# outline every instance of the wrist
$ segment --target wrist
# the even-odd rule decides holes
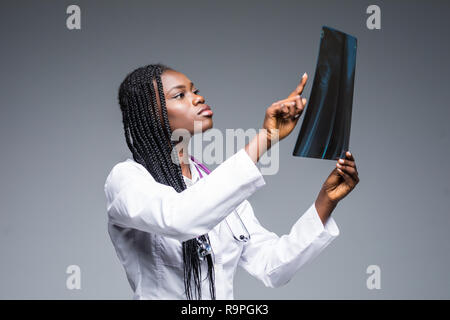
[[[319,201],[325,205],[330,206],[336,206],[339,201],[339,200],[334,199],[329,196],[327,191],[322,188],[319,193],[317,197],[316,201]]]
[[[261,130],[260,128],[260,133],[265,137],[265,141],[268,147],[267,149],[270,149],[270,147],[276,144],[280,140],[279,135],[279,129],[268,129],[264,127]]]
[[[262,155],[267,151],[270,147],[267,140],[267,134],[264,130],[260,130],[253,138],[245,147],[245,150],[249,155],[254,162],[257,163]]]
[[[323,224],[325,224],[330,215],[337,205],[338,201],[334,200],[330,198],[325,190],[321,189],[316,199],[315,204],[316,209]]]
[[[260,129],[257,135],[258,135],[258,140],[260,144],[264,149],[264,151],[265,151],[269,150],[274,142],[271,139],[271,137],[268,130],[266,129]]]

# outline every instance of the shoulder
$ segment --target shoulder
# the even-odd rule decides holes
[[[126,179],[130,176],[142,175],[147,176],[145,175],[151,176],[144,166],[138,163],[132,159],[129,158],[125,160],[118,163],[113,166],[108,175],[105,184],[111,181],[118,180]]]
[[[127,158],[126,160],[119,162],[113,166],[110,172],[110,176],[112,172],[113,173],[132,172],[137,172],[148,173],[148,172],[144,166],[130,158]]]
[[[131,181],[154,181],[154,179],[144,166],[138,163],[132,159],[129,158],[125,160],[118,163],[113,166],[106,178],[104,186],[104,190],[107,196],[112,196],[120,190],[127,184]]]

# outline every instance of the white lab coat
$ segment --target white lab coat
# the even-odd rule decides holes
[[[104,187],[107,201],[108,231],[119,259],[123,266],[134,294],[132,299],[185,299],[183,276],[182,242],[200,235],[208,233],[214,257],[216,294],[216,299],[233,299],[233,278],[238,265],[269,287],[279,287],[287,283],[301,266],[310,261],[322,251],[340,233],[333,217],[329,217],[324,227],[313,203],[292,227],[290,233],[280,237],[264,228],[257,219],[250,203],[246,199],[266,183],[259,169],[244,150],[240,149],[237,153],[227,159],[208,175],[203,173],[201,180],[197,171],[198,166],[189,158],[192,180],[184,177],[188,188],[179,193],[172,187],[156,182],[150,173],[140,164],[131,159],[116,164],[108,175]],[[224,220],[226,218],[232,230],[241,224],[235,214],[231,214],[235,208],[250,234],[250,241],[244,242],[235,240]],[[204,260],[202,267],[202,300],[211,299],[207,274],[207,264]]]

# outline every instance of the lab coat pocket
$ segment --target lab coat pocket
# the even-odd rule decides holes
[[[158,236],[158,242],[157,240],[158,246],[159,256],[163,265],[175,267],[179,268],[183,268],[182,249],[182,242],[178,240],[171,238],[162,236]]]

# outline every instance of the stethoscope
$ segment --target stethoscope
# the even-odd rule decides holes
[[[240,223],[242,227],[241,232],[237,236],[228,223],[227,219],[225,219],[226,224],[231,233],[236,241],[242,242],[246,242],[250,240],[250,234],[242,220],[236,210],[233,210],[233,215],[237,218]],[[198,252],[200,260],[203,260],[206,255],[211,254],[211,248],[209,244],[198,237],[196,238],[198,245],[199,243]],[[190,158],[197,165],[194,165],[197,170],[201,179],[204,177],[198,167],[200,167],[207,175],[211,172],[206,166],[199,162],[191,155]]]

